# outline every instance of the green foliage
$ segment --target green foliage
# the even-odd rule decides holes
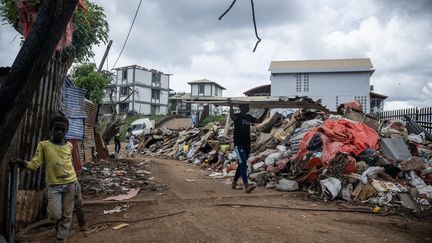
[[[70,57],[75,58],[77,62],[88,62],[90,58],[94,56],[92,49],[92,45],[99,45],[102,43],[106,43],[108,39],[109,26],[106,20],[103,8],[87,0],[84,1],[88,8],[87,12],[80,8],[76,12],[73,17],[73,21],[74,29],[72,45],[61,51],[62,56],[66,58]],[[21,29],[18,23],[19,19],[16,4],[16,0],[0,0],[0,13],[3,17],[2,20],[13,26],[17,31],[21,33]],[[37,10],[39,9],[43,0],[28,0],[29,4]]]
[[[209,116],[205,118],[201,124],[207,124],[211,122],[217,122],[221,124],[221,125],[225,125],[225,116],[221,115],[222,116]]]
[[[96,67],[95,63],[85,63],[74,67],[72,77],[74,80],[74,85],[77,87],[83,88],[87,90],[86,98],[90,99],[97,104],[101,103],[104,96],[104,93],[107,86],[109,84],[110,78],[107,74],[98,73]]]
[[[103,8],[86,0],[84,1],[88,8],[88,11],[82,11],[84,10],[77,11],[73,18],[73,21],[75,30],[73,34],[73,38],[72,45],[64,50],[63,53],[64,54],[75,57],[76,61],[81,62],[88,62],[90,58],[94,56],[92,49],[92,45],[98,45],[98,46],[102,43],[107,43],[108,39],[109,26],[105,19],[106,17]]]

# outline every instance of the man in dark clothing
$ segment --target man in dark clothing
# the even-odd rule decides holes
[[[247,170],[247,161],[249,156],[251,144],[250,139],[250,126],[255,123],[260,123],[264,120],[268,113],[268,109],[265,110],[261,117],[258,119],[247,113],[249,112],[249,104],[239,104],[240,113],[234,114],[232,103],[230,98],[227,99],[228,103],[230,107],[230,117],[234,122],[234,138],[235,152],[237,153],[238,161],[238,165],[234,179],[232,183],[232,189],[238,189],[237,184],[238,179],[241,177],[245,186],[246,193],[249,193],[256,188],[254,185],[249,185],[248,181]]]

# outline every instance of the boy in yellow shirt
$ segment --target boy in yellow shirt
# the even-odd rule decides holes
[[[75,189],[77,181],[77,177],[72,162],[72,152],[73,148],[71,143],[65,140],[65,136],[68,130],[69,122],[67,118],[63,116],[56,116],[51,119],[50,127],[52,132],[52,136],[50,140],[42,141],[38,144],[36,152],[31,161],[27,161],[16,159],[13,161],[22,168],[36,170],[40,165],[44,165],[46,172],[46,179],[48,186],[48,217],[57,223],[57,242],[64,242],[67,237],[70,225],[71,225],[74,206]]]

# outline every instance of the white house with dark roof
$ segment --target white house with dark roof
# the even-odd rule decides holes
[[[357,59],[340,59],[318,60],[280,61],[272,61],[269,68],[271,83],[271,96],[307,96],[315,100],[321,99],[323,105],[327,106],[328,109],[334,111],[340,104],[354,100],[359,101],[362,105],[365,113],[369,113],[371,104],[370,93],[370,78],[375,70],[369,58],[361,58]]]
[[[187,83],[191,86],[191,96],[192,98],[197,97],[222,97],[223,90],[227,90],[226,89],[217,83],[213,81],[206,79],[202,79],[200,80],[192,81]],[[221,112],[219,108],[215,107],[214,105],[210,105],[209,110],[209,114],[212,115],[220,115]],[[204,108],[204,104],[192,104],[192,112],[196,112],[200,113]]]

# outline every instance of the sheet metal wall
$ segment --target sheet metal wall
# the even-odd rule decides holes
[[[51,117],[58,111],[59,105],[61,87],[67,71],[71,64],[62,62],[53,58],[50,62],[37,90],[36,90],[31,104],[26,111],[16,133],[7,155],[4,159],[6,161],[13,157],[17,157],[27,160],[31,159],[39,142],[49,138],[49,122]],[[16,216],[17,230],[35,221],[41,213],[42,205],[42,195],[41,191],[45,188],[45,174],[44,170],[41,166],[37,171],[24,170],[19,172],[18,183],[17,212]],[[1,192],[0,199],[1,202],[7,201],[8,196],[6,192]],[[3,209],[0,213],[1,222],[4,222],[6,215]],[[7,208],[3,204],[0,208]],[[4,229],[4,225],[1,225],[1,229]]]
[[[84,99],[84,107],[86,115],[86,117],[84,125],[85,126],[84,131],[84,138],[83,142],[84,152],[84,160],[82,160],[86,163],[92,161],[94,152],[96,147],[94,134],[95,130],[97,113],[97,105],[86,99],[85,101]]]

